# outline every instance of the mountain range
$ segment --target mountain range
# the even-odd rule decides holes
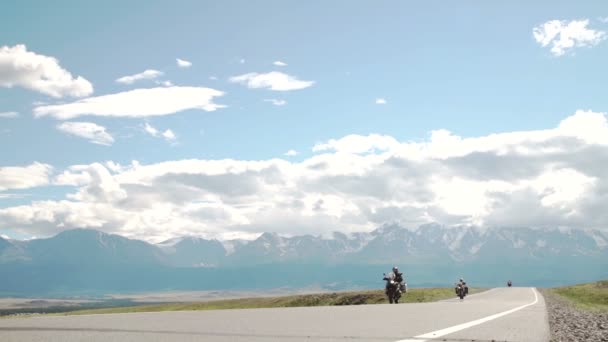
[[[336,232],[329,237],[307,235],[287,237],[265,232],[253,241],[239,240],[219,241],[190,236],[171,239],[158,244],[154,244],[88,229],[67,230],[51,238],[23,241],[0,239],[0,293],[17,295],[38,294],[96,293],[168,290],[255,289],[286,287],[292,288],[317,287],[333,289],[380,287],[377,276],[394,264],[402,267],[411,286],[442,286],[464,275],[476,285],[496,286],[513,277],[515,283],[540,286],[565,284],[608,277],[608,232],[586,229],[559,229],[452,227],[430,224],[413,229],[392,225],[383,226],[371,232],[347,234]]]

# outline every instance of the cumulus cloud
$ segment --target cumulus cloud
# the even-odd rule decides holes
[[[145,123],[144,127],[144,131],[148,133],[150,135],[154,137],[161,137],[168,141],[175,141],[177,138],[173,132],[172,130],[168,129],[163,132],[161,132],[157,129],[152,126],[148,123]]]
[[[317,144],[313,156],[298,162],[276,159],[253,161],[228,159],[220,160],[178,160],[144,165],[138,162],[122,165],[112,162],[71,166],[56,177],[53,184],[74,186],[76,190],[60,201],[35,201],[27,205],[0,209],[0,225],[28,235],[49,235],[66,228],[89,227],[154,241],[181,235],[203,235],[209,237],[250,237],[266,230],[290,234],[326,234],[332,231],[369,231],[389,222],[411,227],[431,222],[449,225],[514,226],[593,228],[606,229],[608,220],[605,204],[608,199],[608,122],[606,114],[579,110],[553,127],[543,130],[499,133],[476,137],[462,137],[446,130],[434,130],[427,140],[418,142],[401,141],[386,135],[351,135]]]
[[[11,189],[26,189],[50,184],[49,178],[53,171],[53,168],[47,164],[36,162],[32,164],[24,167],[18,166],[0,167],[0,191],[3,191]]]
[[[276,106],[282,106],[284,105],[288,102],[282,99],[265,99],[264,102],[268,102],[271,103]]]
[[[298,155],[298,152],[292,149],[291,149],[284,154],[284,155],[290,157]]]
[[[177,58],[176,57],[176,62],[178,67],[183,68],[188,68],[192,66],[192,63],[190,61],[184,60]]]
[[[0,118],[16,118],[20,115],[18,114],[20,113],[12,111],[10,112],[0,112]]]
[[[90,141],[91,143],[108,146],[114,144],[114,138],[107,132],[105,127],[89,122],[64,122],[58,125],[57,124],[57,129],[65,133],[86,139]]]
[[[159,77],[163,75],[163,72],[156,70],[151,69],[147,69],[147,70],[137,74],[126,76],[116,79],[117,84],[118,83],[127,84],[132,84],[137,81],[142,80],[151,80]]]
[[[287,63],[280,61],[277,61],[273,62],[273,65],[283,67],[283,66],[287,66]]]
[[[170,87],[161,87],[145,89],[137,89],[119,93],[83,99],[75,102],[65,104],[37,106],[34,110],[35,117],[52,116],[58,119],[65,120],[85,115],[117,117],[141,117],[170,115],[184,110],[195,109],[207,111],[214,111],[225,106],[213,103],[214,97],[222,96],[223,92],[209,88],[197,87],[185,87],[174,86]]]
[[[576,47],[592,47],[598,44],[606,38],[606,32],[587,28],[589,24],[589,19],[584,20],[563,21],[557,20],[552,20],[538,26],[533,29],[533,35],[537,43],[544,47],[551,46],[551,53],[555,56],[562,56],[568,51]]]
[[[229,81],[233,83],[237,83],[245,85],[249,88],[255,89],[260,88],[267,88],[276,91],[286,91],[297,90],[307,88],[313,85],[315,81],[306,81],[298,80],[296,77],[285,74],[281,72],[273,71],[265,74],[255,73],[249,73],[229,78]]]
[[[387,103],[387,101],[383,98],[377,98],[375,102],[377,104],[382,104],[382,105]]]
[[[0,86],[10,88],[17,86],[36,91],[56,98],[60,98],[65,96],[80,97],[87,96],[93,93],[93,87],[91,83],[81,76],[73,77],[71,73],[61,67],[57,59],[47,56],[28,51],[25,45],[16,45],[12,47],[8,46],[0,46]]]

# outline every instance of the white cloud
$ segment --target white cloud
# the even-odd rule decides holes
[[[60,98],[66,96],[81,97],[90,95],[93,91],[93,86],[89,81],[80,76],[74,78],[71,73],[61,67],[57,59],[47,56],[28,51],[25,45],[17,45],[13,47],[5,46],[0,47],[0,87],[10,88],[17,86],[36,91],[56,98]]]
[[[148,123],[145,123],[144,128],[145,131],[149,134],[154,137],[161,137],[168,141],[175,141],[177,138],[175,134],[174,134],[172,130],[168,129],[163,132],[161,132],[157,129],[152,126]]]
[[[608,23],[608,17],[600,17],[599,20],[603,23]]]
[[[313,152],[317,152],[331,150],[338,152],[355,153],[355,154],[372,152],[375,151],[386,151],[397,148],[400,144],[395,138],[384,135],[372,134],[367,136],[355,135],[349,135],[338,140],[332,139],[325,143],[316,144],[313,148]]]
[[[286,156],[288,156],[290,157],[298,155],[298,152],[292,149],[291,149],[284,154]]]
[[[145,123],[144,128],[145,131],[149,134],[155,137],[158,136],[158,130],[147,123]]]
[[[287,101],[280,99],[265,99],[264,102],[269,102],[276,106],[282,106],[288,103],[287,102]]]
[[[0,118],[16,118],[20,115],[18,114],[20,113],[12,111],[10,112],[0,112]]]
[[[212,111],[226,106],[213,103],[213,97],[222,96],[223,92],[209,88],[195,87],[174,87],[161,87],[145,89],[137,89],[119,93],[83,99],[72,103],[54,105],[36,106],[34,110],[35,117],[50,116],[64,120],[86,115],[117,117],[144,117],[170,115],[184,110],[195,109],[207,111]]]
[[[288,65],[284,62],[280,61],[277,61],[273,62],[273,65],[278,66],[284,67],[282,66],[286,66]]]
[[[231,77],[228,81],[235,83],[243,84],[250,88],[267,88],[276,91],[286,91],[302,89],[312,86],[315,81],[302,81],[292,76],[279,72],[275,71],[263,74],[252,73]]]
[[[218,77],[214,76],[210,76],[209,79],[212,80],[218,80]]]
[[[89,122],[64,122],[56,126],[60,131],[79,137],[89,140],[91,143],[108,146],[114,144],[114,138],[107,132],[105,127]]]
[[[53,170],[53,169],[50,165],[36,162],[28,166],[22,167],[16,166],[4,167],[0,167],[0,191],[4,191],[10,189],[24,189],[47,185],[49,184],[49,178]]]
[[[183,68],[188,68],[192,66],[192,63],[190,61],[184,60],[177,58],[176,61],[178,67]]]
[[[246,60],[245,62],[245,59],[241,58],[239,61],[240,64],[245,64]]]
[[[154,241],[181,235],[203,235],[209,237],[247,237],[268,230],[291,234],[325,234],[333,230],[352,231],[370,230],[386,223],[397,223],[410,227],[430,222],[452,225],[467,224],[513,226],[607,228],[608,220],[605,204],[608,199],[608,122],[606,114],[587,111],[578,111],[554,127],[545,130],[508,132],[475,137],[462,137],[441,129],[432,132],[427,140],[420,142],[401,142],[393,137],[382,135],[351,135],[317,144],[315,155],[299,162],[277,159],[254,161],[226,159],[222,160],[176,160],[144,165],[138,162],[122,165],[111,162],[72,166],[55,178],[54,184],[75,186],[76,190],[61,201],[35,201],[27,205],[0,209],[0,226],[9,226],[17,232],[45,236],[66,228],[89,227]],[[11,172],[29,182],[21,170]],[[150,126],[149,131],[160,136],[160,131]]]
[[[151,80],[159,77],[163,75],[163,72],[156,70],[151,69],[147,69],[147,70],[137,74],[126,76],[116,79],[116,82],[124,84],[132,84],[135,82],[139,80]]]
[[[165,139],[169,141],[173,141],[177,139],[176,135],[174,134],[172,130],[168,129],[162,133],[162,135]]]
[[[375,102],[377,104],[382,104],[382,105],[387,103],[387,101],[383,98],[377,98]]]
[[[175,85],[170,81],[156,81],[155,82],[157,85],[161,85],[166,87],[170,87]]]
[[[551,53],[555,56],[561,56],[575,47],[592,47],[598,44],[606,38],[606,32],[587,28],[590,20],[578,20],[568,21],[552,20],[538,26],[533,29],[533,35],[535,39],[541,46],[546,47],[551,45]]]

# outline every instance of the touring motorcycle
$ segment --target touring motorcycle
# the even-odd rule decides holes
[[[468,293],[468,286],[465,284],[467,283],[457,283],[455,287],[455,292],[458,297],[462,300]]]
[[[395,280],[395,276],[394,272],[384,273],[384,280],[386,281],[385,292],[389,300],[389,304],[393,304],[393,303],[397,304],[403,293],[407,292],[407,284],[404,282],[398,282]]]

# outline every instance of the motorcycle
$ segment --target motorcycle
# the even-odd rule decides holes
[[[462,300],[468,293],[468,286],[465,284],[458,283],[455,287],[455,292],[458,297]]]
[[[509,280],[507,284],[509,286],[507,287],[512,287],[512,282]]]
[[[458,297],[462,300],[464,298],[465,294],[463,286],[461,284],[457,284],[455,287],[455,292]]]
[[[383,280],[386,280],[385,292],[389,300],[389,304],[398,304],[403,292],[404,293],[407,292],[407,284],[404,282],[397,282],[395,279],[395,275],[392,271],[387,274],[385,272]]]

